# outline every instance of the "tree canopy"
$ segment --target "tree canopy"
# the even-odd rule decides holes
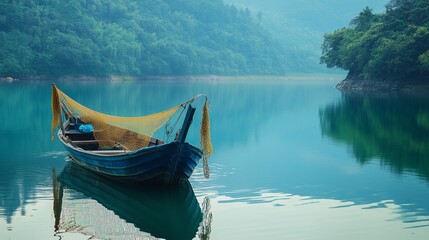
[[[386,5],[386,12],[382,14],[373,14],[372,10],[367,7],[356,17],[351,21],[350,26],[325,35],[322,50],[321,63],[326,64],[328,68],[340,68],[349,71],[349,76],[355,77],[359,79],[374,80],[414,81],[419,80],[429,81],[429,0],[391,0]]]
[[[216,74],[223,75],[246,74],[283,74],[288,70],[282,47],[252,18],[249,11],[238,9],[233,6],[224,4],[222,0],[77,0],[70,1],[49,0],[16,0],[0,2],[0,62],[0,76],[57,75],[183,75]]]

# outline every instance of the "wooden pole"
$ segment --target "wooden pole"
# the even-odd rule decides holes
[[[196,108],[189,104],[189,105],[184,121],[179,134],[178,141],[181,143],[185,142],[188,131],[193,119],[193,118]]]

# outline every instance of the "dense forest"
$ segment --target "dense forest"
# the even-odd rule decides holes
[[[420,80],[429,81],[429,0],[391,0],[385,5],[386,9],[385,13],[379,14],[374,14],[370,8],[365,8],[351,22],[350,26],[325,35],[322,50],[321,62],[325,64],[330,68],[340,68],[349,71],[348,79],[382,80],[407,82]]]
[[[222,0],[77,0],[70,1],[50,0],[7,0],[0,2],[0,67],[0,76],[10,76],[14,77],[33,76],[86,75],[100,76],[111,75],[183,75],[216,74],[223,75],[246,74],[284,74],[288,69],[288,63],[281,45],[272,38],[251,15],[249,10],[238,9],[231,5],[224,4]]]

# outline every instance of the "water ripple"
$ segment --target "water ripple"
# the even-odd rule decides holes
[[[67,156],[68,154],[68,152],[66,151],[48,151],[50,152],[45,152],[38,155],[37,157],[42,158],[48,158],[53,157],[51,158],[56,158],[64,156]]]

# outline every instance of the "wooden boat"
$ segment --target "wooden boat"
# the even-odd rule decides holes
[[[76,127],[84,123],[79,117],[74,115],[60,102],[61,108],[61,124],[57,136],[70,154],[71,159],[77,164],[85,168],[95,172],[121,181],[134,182],[148,182],[168,185],[182,183],[189,179],[195,168],[203,156],[203,150],[187,142],[186,137],[195,112],[195,108],[192,104],[188,104],[187,112],[181,128],[174,141],[167,142],[151,137],[149,144],[145,147],[130,151],[120,145],[116,145],[112,147],[108,148],[101,147],[102,140],[97,140],[94,135],[98,130],[96,129],[92,132],[82,132]]]
[[[58,177],[59,182],[52,186],[62,184],[57,189],[62,190],[62,185],[66,188],[75,190],[90,198],[94,199],[106,209],[112,211],[117,216],[127,222],[132,224],[140,230],[158,238],[169,239],[191,239],[195,237],[197,233],[199,225],[203,219],[203,213],[193,191],[192,187],[188,181],[173,187],[163,187],[143,185],[137,186],[112,180],[86,170],[72,162],[69,162]],[[56,212],[55,219],[58,224],[55,229],[67,229],[67,226],[61,226],[61,222],[67,224],[70,220],[68,214],[61,214],[63,208],[65,210],[74,201],[79,202],[81,195],[66,196],[61,200],[63,193],[55,194],[55,191],[53,196],[58,196],[55,212]],[[96,215],[91,218],[96,219],[106,217],[103,209],[86,214]],[[77,220],[73,219],[73,223],[81,226],[73,228],[86,230],[85,225],[89,222],[81,223]],[[116,219],[109,219],[110,225],[121,225],[122,223]],[[91,222],[91,228],[98,229],[106,226],[97,226],[97,222]],[[93,236],[96,238],[100,236]],[[135,236],[136,239],[140,237]]]

